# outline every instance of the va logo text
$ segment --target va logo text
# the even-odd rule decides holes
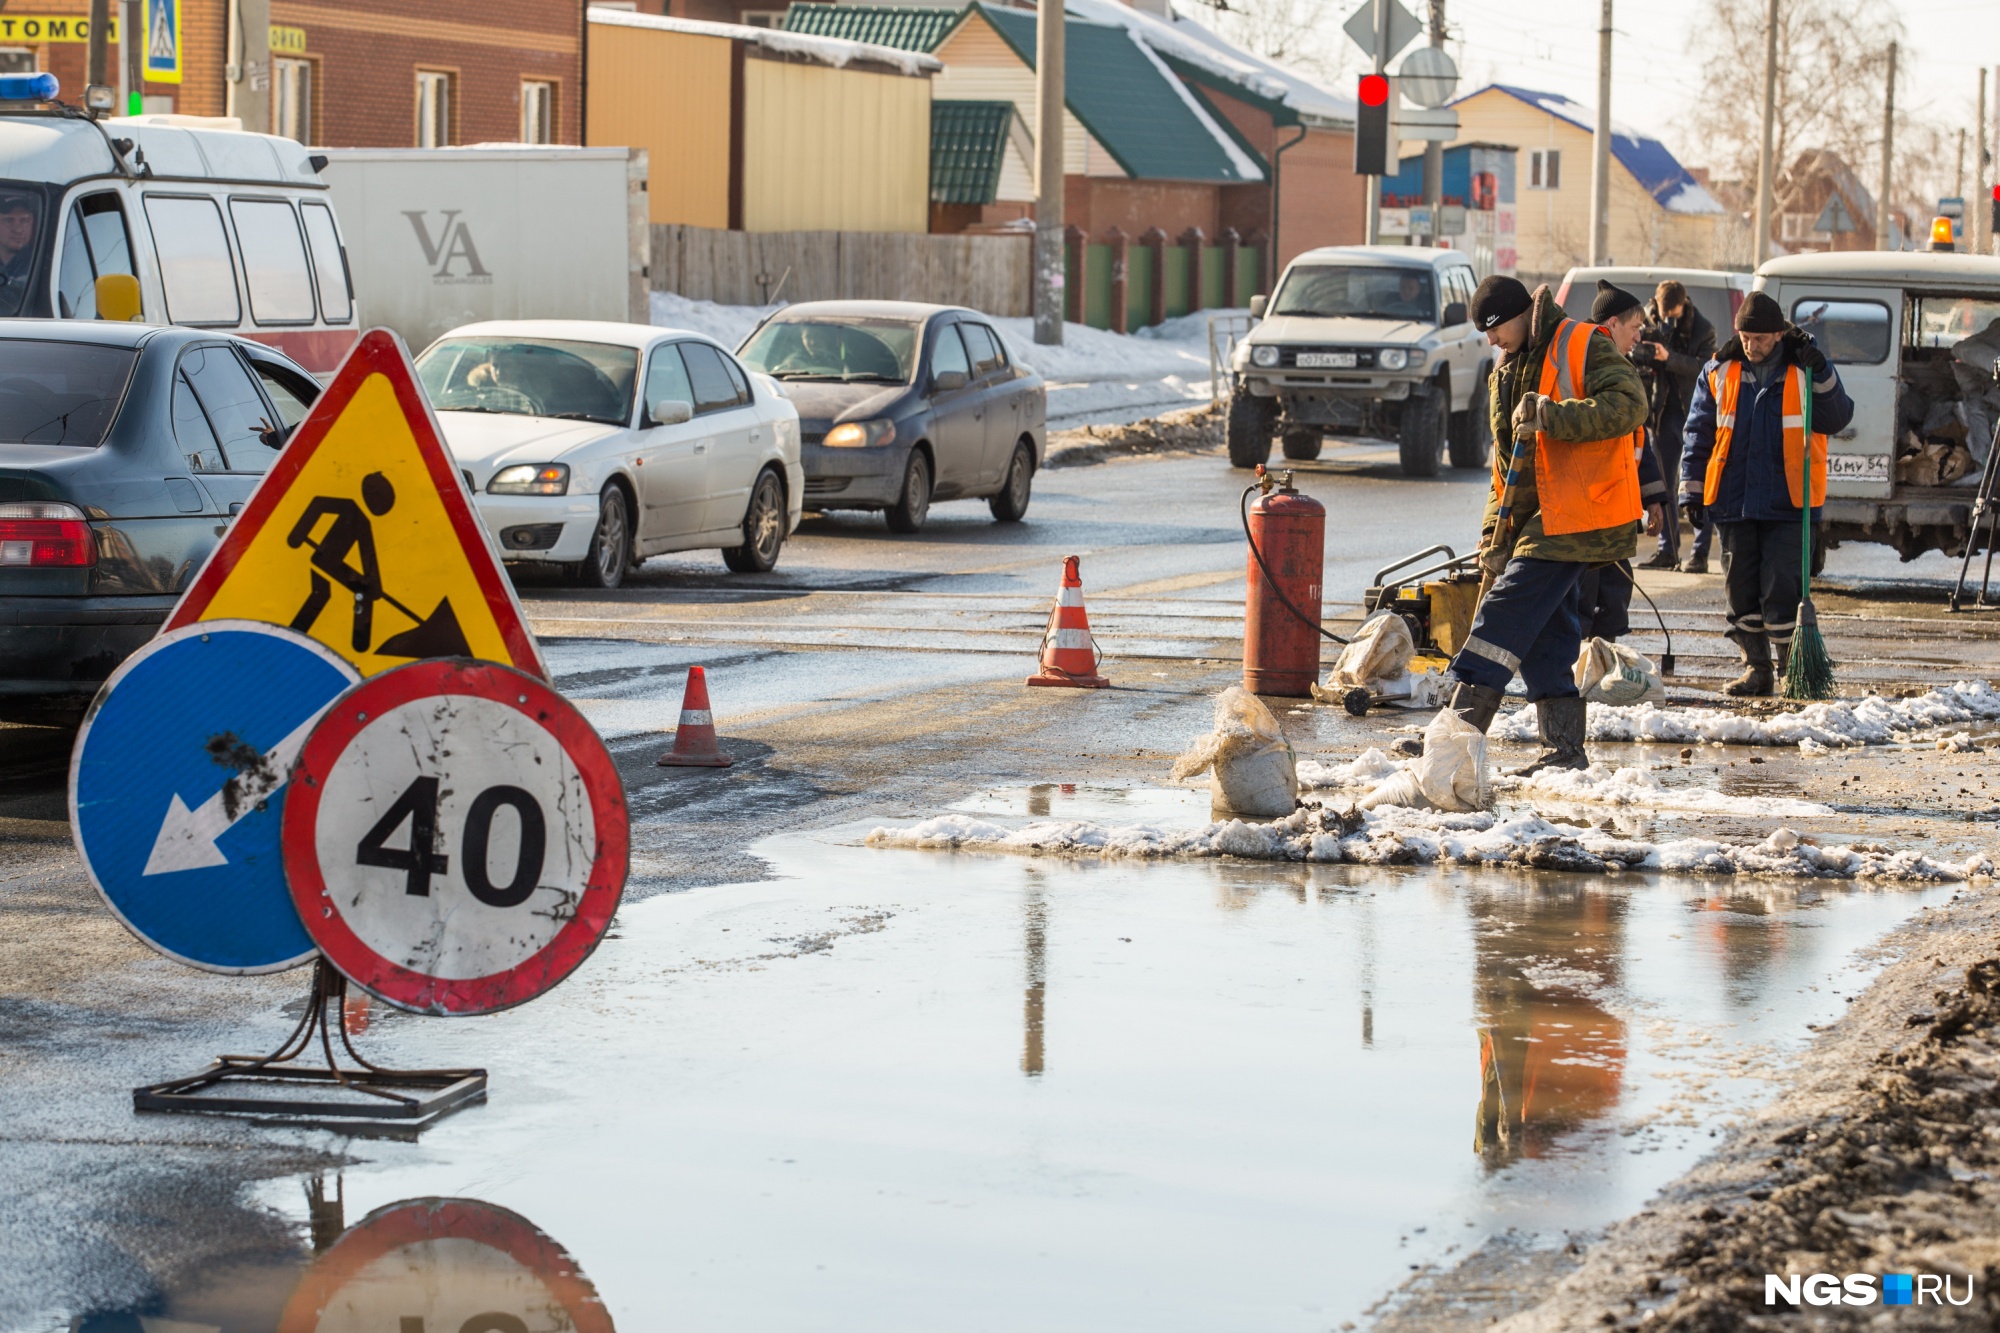
[[[410,221],[428,264],[433,267],[432,279],[435,285],[491,284],[492,277],[481,261],[468,226],[459,220],[462,210],[440,210],[443,222],[435,239],[425,221],[428,210],[405,211],[403,215]],[[464,273],[454,273],[453,265],[463,262]]]
[[[1973,1296],[1973,1278],[1968,1274],[1963,1299],[1954,1290],[1955,1279],[1949,1275],[1889,1273],[1878,1278],[1871,1274],[1837,1275],[1822,1273],[1806,1276],[1765,1274],[1765,1305],[1872,1305],[1878,1302],[1886,1306],[1936,1304],[1969,1305]]]

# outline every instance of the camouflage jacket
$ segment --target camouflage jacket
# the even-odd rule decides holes
[[[1588,398],[1550,402],[1546,412],[1547,432],[1554,441],[1593,441],[1628,434],[1645,422],[1649,403],[1640,375],[1627,358],[1617,352],[1608,337],[1593,337],[1589,343],[1583,382]],[[1519,468],[1513,512],[1515,557],[1602,564],[1635,555],[1640,523],[1627,522],[1600,529],[1551,537],[1545,534],[1535,488],[1535,455],[1530,444]],[[1500,469],[1504,474],[1513,443],[1512,416],[1522,394],[1539,391],[1544,358],[1565,315],[1546,285],[1535,289],[1528,344],[1517,354],[1504,358],[1490,374],[1490,413]],[[1486,507],[1481,534],[1492,532],[1501,498],[1496,483]]]

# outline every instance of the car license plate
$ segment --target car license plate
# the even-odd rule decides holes
[[[1300,352],[1297,357],[1296,363],[1299,368],[1349,369],[1357,367],[1357,355],[1353,352]]]
[[[1890,457],[1885,454],[1860,455],[1856,454],[1831,454],[1828,459],[1828,478],[1837,480],[1888,481],[1890,473]]]

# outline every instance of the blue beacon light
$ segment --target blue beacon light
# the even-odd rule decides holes
[[[46,72],[30,74],[0,74],[0,101],[28,101],[41,102],[52,101],[59,95],[60,85],[56,75]]]

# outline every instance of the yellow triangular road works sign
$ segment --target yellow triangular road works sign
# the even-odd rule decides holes
[[[369,676],[421,658],[463,656],[504,663],[547,677],[523,613],[442,438],[402,341],[391,331],[375,328],[360,339],[167,620],[168,630],[204,620],[246,619],[284,626],[316,639]]]

